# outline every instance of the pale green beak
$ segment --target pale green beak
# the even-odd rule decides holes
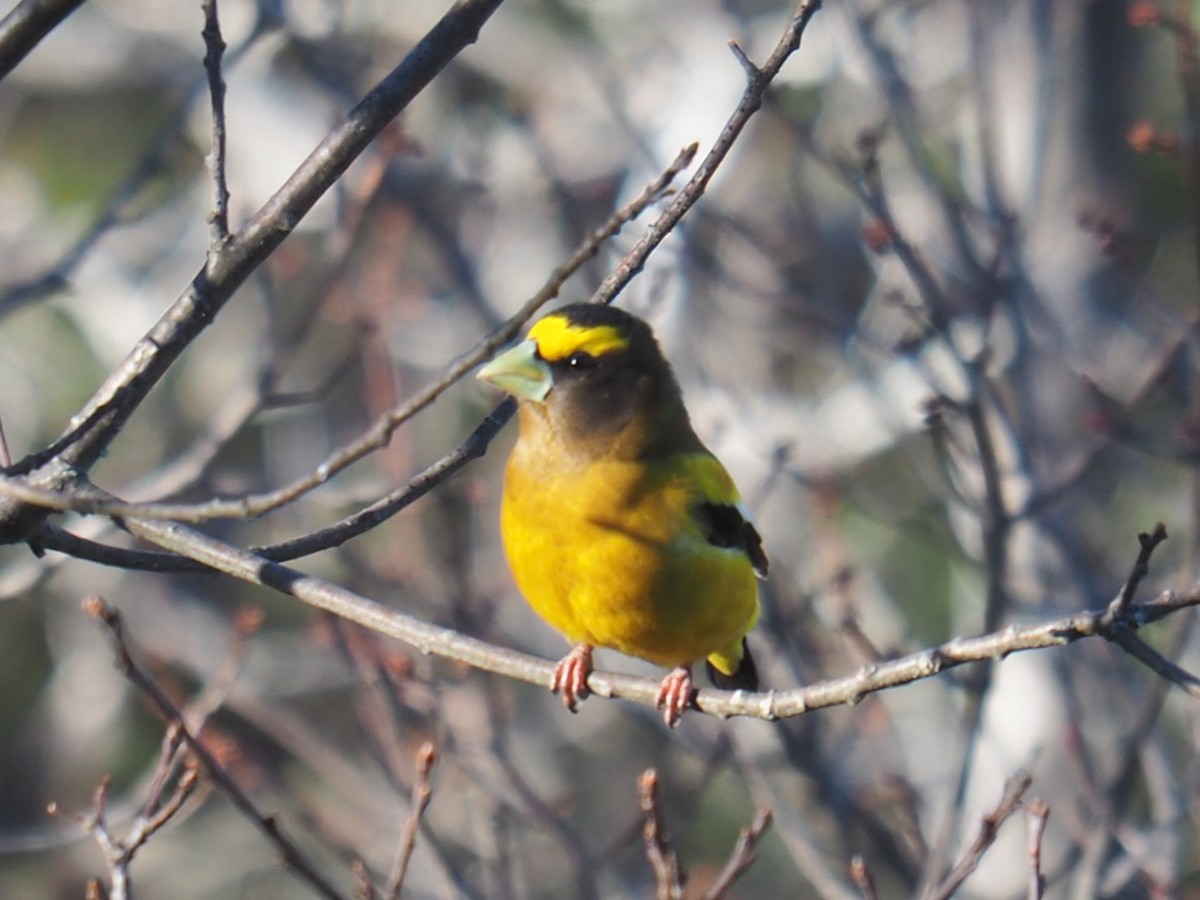
[[[478,371],[476,377],[501,389],[520,400],[527,400],[540,403],[544,401],[553,386],[553,374],[548,364],[537,356],[537,343],[532,340],[526,340],[498,356]]]

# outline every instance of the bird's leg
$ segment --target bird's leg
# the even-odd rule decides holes
[[[664,722],[670,728],[674,728],[686,710],[691,706],[696,690],[692,682],[691,666],[681,666],[674,669],[663,679],[656,698],[656,708],[662,709]]]
[[[579,644],[574,647],[566,657],[559,661],[555,668],[550,687],[551,693],[560,693],[564,704],[571,713],[577,712],[578,702],[586,698],[589,693],[587,682],[588,677],[593,670],[592,656],[594,647],[586,644]]]

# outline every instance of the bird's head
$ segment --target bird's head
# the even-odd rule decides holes
[[[543,420],[572,443],[581,445],[617,439],[636,447],[639,454],[657,452],[659,445],[695,440],[685,412],[677,382],[649,326],[644,321],[618,308],[593,304],[573,304],[549,314],[532,326],[525,340],[492,360],[476,376],[516,397],[523,409],[522,421]]]

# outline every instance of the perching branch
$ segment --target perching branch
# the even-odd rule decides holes
[[[1153,600],[1131,606],[1122,617],[1114,620],[1107,610],[1088,611],[1034,625],[1012,626],[976,638],[957,638],[935,647],[890,661],[867,665],[850,675],[799,688],[754,693],[700,690],[694,702],[697,709],[719,717],[744,716],[772,720],[797,716],[814,709],[857,703],[872,693],[929,678],[966,663],[994,661],[1015,652],[1062,646],[1086,638],[1116,639],[1186,608],[1200,605],[1200,584],[1181,593],[1165,592]],[[391,609],[323,579],[296,571],[173,522],[129,520],[125,525],[132,534],[228,575],[267,587],[401,641],[425,653],[451,658],[480,669],[549,688],[555,664],[464,635],[451,629],[436,626]],[[589,692],[605,697],[618,697],[654,708],[659,685],[655,680],[594,671],[588,681]]]

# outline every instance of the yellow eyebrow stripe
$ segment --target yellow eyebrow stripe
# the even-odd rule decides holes
[[[556,362],[567,358],[574,353],[583,352],[595,357],[624,348],[628,345],[628,339],[617,328],[608,325],[596,326],[580,326],[572,324],[564,317],[552,315],[539,321],[529,332],[528,337],[536,342],[540,356],[548,362]]]

